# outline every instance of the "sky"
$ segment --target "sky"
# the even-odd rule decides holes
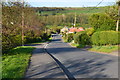
[[[100,0],[23,0],[27,2],[32,6],[35,7],[93,7],[97,5],[98,3],[102,1],[102,3],[98,6],[106,6],[116,4],[114,3],[118,0],[102,0],[104,1]]]

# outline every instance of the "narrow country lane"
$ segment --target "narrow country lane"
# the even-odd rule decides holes
[[[47,49],[48,52],[52,55],[64,65],[67,70],[76,78],[118,78],[118,58],[119,57],[115,56],[104,54],[97,53],[91,52],[84,50],[76,48],[71,47],[70,45],[61,41],[61,37],[58,35],[53,35],[53,39],[51,43],[49,43],[49,44],[46,49]]]
[[[67,78],[63,71],[61,69],[56,63],[44,50],[44,45],[46,44],[33,44],[29,46],[37,47],[36,48],[33,52],[30,63],[29,68],[28,68],[26,73],[25,78],[28,78],[28,80],[31,78],[36,78],[34,79],[41,78]]]

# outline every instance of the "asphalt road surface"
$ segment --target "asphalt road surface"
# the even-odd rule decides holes
[[[67,77],[64,73],[62,69],[58,66],[52,57],[49,57],[51,56],[47,53],[46,52],[44,49],[44,45],[46,44],[31,44],[33,45],[29,45],[27,46],[32,46],[37,48],[33,51],[32,56],[30,62],[30,64],[26,72],[25,77],[25,78],[29,78],[24,80],[42,80],[37,78],[67,78]],[[30,79],[31,78],[33,79]]]
[[[118,57],[116,56],[109,55],[105,54],[95,53],[96,52],[91,52],[81,49],[72,47],[67,43],[65,43],[61,41],[61,37],[58,35],[53,35],[53,39],[52,42],[50,42],[46,48],[47,52],[49,52],[50,55],[52,55],[60,66],[61,67],[63,68],[65,72],[68,76],[68,77],[73,78],[118,78]]]

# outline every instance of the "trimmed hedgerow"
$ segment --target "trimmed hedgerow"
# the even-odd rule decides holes
[[[118,36],[120,33],[120,32],[112,31],[98,31],[100,32],[96,32],[92,35],[91,40],[93,45],[115,45],[120,43],[118,39],[119,39]]]

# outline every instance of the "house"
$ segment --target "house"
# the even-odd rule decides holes
[[[77,32],[84,31],[83,27],[80,27],[78,28],[73,27],[69,29],[68,33],[72,33]]]
[[[61,32],[68,32],[69,30],[69,28],[65,26],[65,27],[61,29]]]
[[[61,32],[65,33],[69,34],[67,33],[73,33],[75,32],[86,31],[82,28],[84,27],[78,27],[80,28],[73,27],[69,28],[65,26],[65,27],[61,29]]]

